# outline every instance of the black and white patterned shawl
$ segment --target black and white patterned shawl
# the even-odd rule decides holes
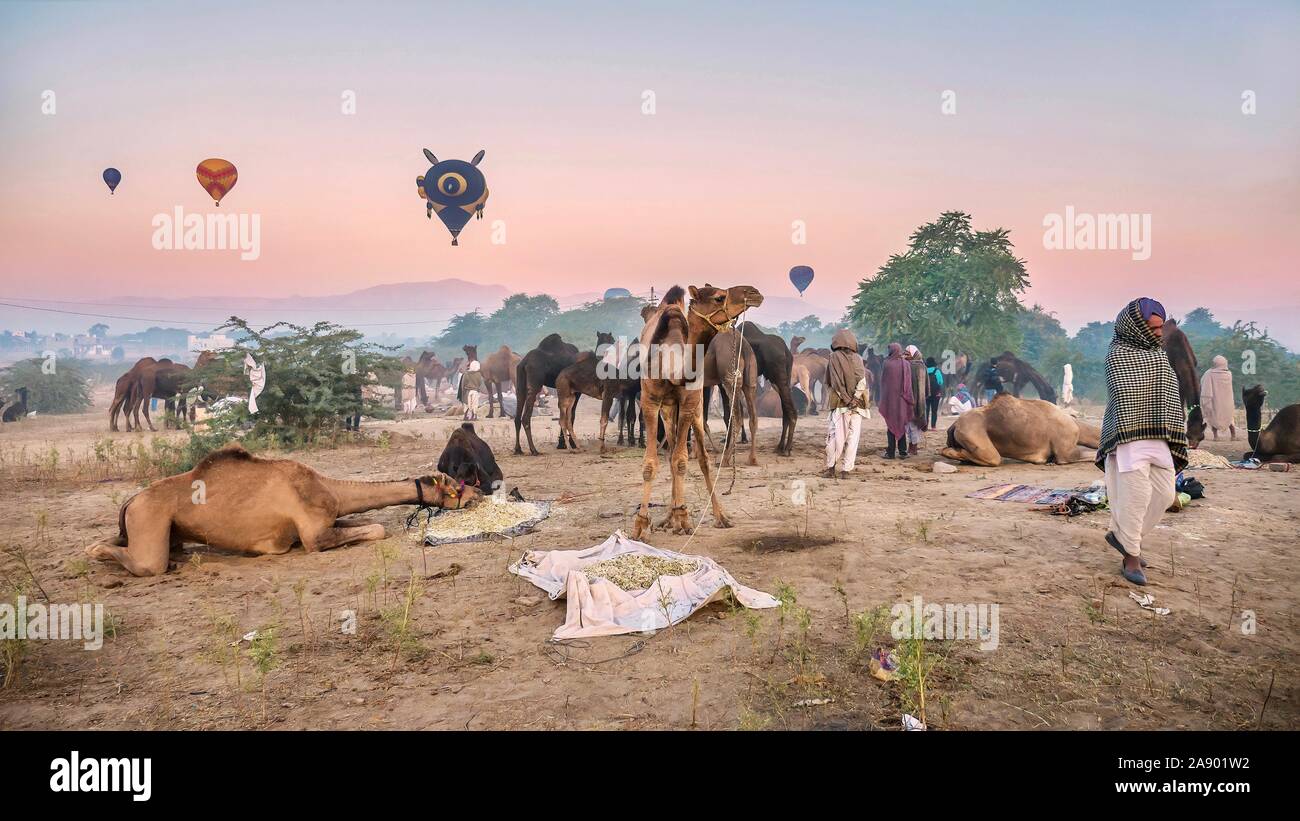
[[[1136,300],[1129,303],[1116,319],[1113,337],[1105,361],[1105,371],[1109,400],[1104,414],[1100,445],[1096,454],[1096,466],[1104,470],[1106,457],[1121,444],[1142,440],[1165,440],[1169,445],[1176,471],[1182,471],[1188,463],[1186,423],[1186,411],[1181,398],[1178,380],[1160,341],[1148,328]]]

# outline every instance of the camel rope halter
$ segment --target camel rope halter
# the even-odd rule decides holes
[[[701,312],[692,306],[690,309],[691,313],[703,319],[716,331],[721,332],[729,330],[734,326],[735,318],[729,318],[721,324],[713,322],[712,316],[720,311],[725,313],[726,309],[726,302],[723,306],[707,314]]]
[[[431,522],[433,518],[441,514],[441,508],[435,508],[425,500],[419,478],[413,480],[416,488],[417,506],[415,510],[408,516],[405,526],[408,531],[415,526],[421,512],[426,514],[425,524],[426,528]]]

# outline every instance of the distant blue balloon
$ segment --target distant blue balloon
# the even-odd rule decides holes
[[[807,266],[794,266],[789,273],[789,278],[802,295],[812,282],[814,278],[814,272],[812,268]]]
[[[110,194],[114,193],[116,188],[120,182],[122,178],[121,172],[115,168],[110,167],[104,170],[102,175],[103,179],[110,189]]]
[[[631,292],[625,288],[610,288],[605,291],[603,298],[607,300],[615,298],[624,298],[632,296]]]

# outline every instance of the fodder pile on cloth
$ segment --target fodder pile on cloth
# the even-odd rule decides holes
[[[531,531],[539,523],[551,514],[551,502],[522,502],[511,500],[503,496],[492,495],[485,498],[483,502],[471,509],[445,510],[429,522],[425,532],[424,543],[431,546],[460,542],[484,541],[521,535]]]
[[[676,624],[728,591],[740,605],[751,608],[776,608],[780,602],[769,594],[742,585],[715,561],[707,556],[679,554],[630,539],[618,530],[602,544],[579,550],[528,551],[508,569],[548,593],[551,599],[567,598],[566,621],[553,633],[556,640],[654,631]]]
[[[644,590],[652,586],[660,576],[681,576],[694,572],[698,566],[698,562],[690,559],[673,559],[634,553],[624,553],[614,558],[588,565],[583,568],[589,582],[593,582],[600,578],[604,578],[626,591]]]

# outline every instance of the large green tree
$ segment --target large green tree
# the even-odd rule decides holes
[[[891,256],[873,277],[862,280],[847,315],[862,338],[883,345],[894,341],[917,344],[923,351],[937,356],[946,350],[984,355],[1017,348],[1022,337],[1017,321],[1023,309],[1017,297],[1029,284],[1023,261],[1015,257],[1007,229],[974,231],[969,214],[956,211],[943,213],[938,220],[920,227],[911,235],[908,250]]]

